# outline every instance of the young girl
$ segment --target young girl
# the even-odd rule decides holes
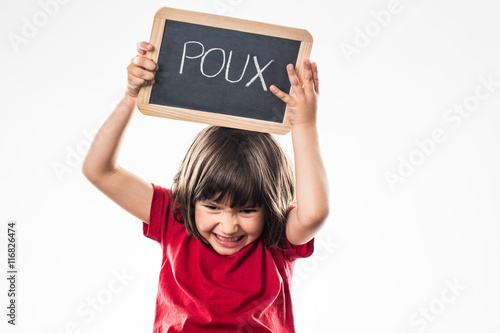
[[[142,86],[153,84],[157,64],[144,56],[153,46],[143,41],[138,46],[138,54],[128,67],[128,86],[125,96],[97,134],[83,165],[83,173],[96,187],[126,210],[143,221],[143,234],[161,244],[163,254],[159,281],[153,332],[295,332],[290,289],[295,259],[310,257],[314,249],[314,235],[319,231],[328,214],[327,180],[319,150],[316,122],[318,87],[317,64],[304,60],[304,76],[300,82],[291,63],[286,68],[293,91],[291,96],[271,85],[271,92],[288,104],[295,161],[295,174],[286,154],[276,140],[270,134],[211,126],[201,131],[189,149],[170,189],[146,182],[117,164],[118,153],[125,129],[136,106],[137,95]],[[296,205],[290,205],[296,196]]]

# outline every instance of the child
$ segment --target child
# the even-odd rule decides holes
[[[293,169],[283,149],[270,134],[210,126],[199,133],[186,155],[170,190],[143,180],[117,164],[118,153],[125,129],[136,106],[137,95],[142,86],[153,84],[157,64],[144,56],[154,46],[142,41],[138,46],[138,54],[128,67],[128,86],[125,96],[97,134],[85,160],[82,170],[84,174],[96,187],[126,210],[143,221],[143,235],[160,243],[163,252],[153,332],[295,332],[290,291],[294,260],[311,256],[314,249],[314,237],[328,216],[327,180],[320,154],[316,126],[316,114],[318,90],[318,73],[316,64],[306,60],[302,85],[291,64],[286,67],[294,94],[289,95],[271,85],[271,92],[288,104],[295,161],[296,189]],[[296,206],[291,205],[296,191]]]

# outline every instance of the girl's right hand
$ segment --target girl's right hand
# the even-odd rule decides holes
[[[130,60],[132,61],[127,68],[128,76],[127,94],[133,97],[137,97],[140,89],[143,86],[150,85],[155,83],[155,73],[158,69],[158,65],[154,61],[150,59],[145,57],[146,53],[152,50],[153,46],[146,42],[139,42],[137,46],[138,55]]]

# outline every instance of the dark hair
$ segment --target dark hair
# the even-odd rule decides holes
[[[199,200],[211,200],[218,203],[228,199],[232,208],[238,205],[252,204],[263,207],[265,219],[264,226],[261,236],[265,247],[282,247],[281,239],[285,232],[286,218],[295,194],[295,182],[293,168],[285,151],[281,146],[270,134],[215,126],[210,126],[201,131],[196,137],[189,149],[174,179],[172,187],[172,195],[173,203],[176,208],[174,215],[177,221],[185,223],[188,234],[207,243],[198,231],[195,223],[194,214],[195,203]],[[180,210],[184,221],[179,220],[176,213]]]

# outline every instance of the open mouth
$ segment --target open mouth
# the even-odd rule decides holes
[[[225,247],[229,247],[229,248],[238,246],[239,245],[242,243],[245,237],[245,235],[234,237],[229,238],[223,237],[217,234],[213,233],[215,240],[221,245]]]
[[[217,234],[215,234],[217,238],[221,240],[221,241],[230,242],[236,242],[240,240],[244,237],[244,235],[236,237],[228,238],[221,236]]]

